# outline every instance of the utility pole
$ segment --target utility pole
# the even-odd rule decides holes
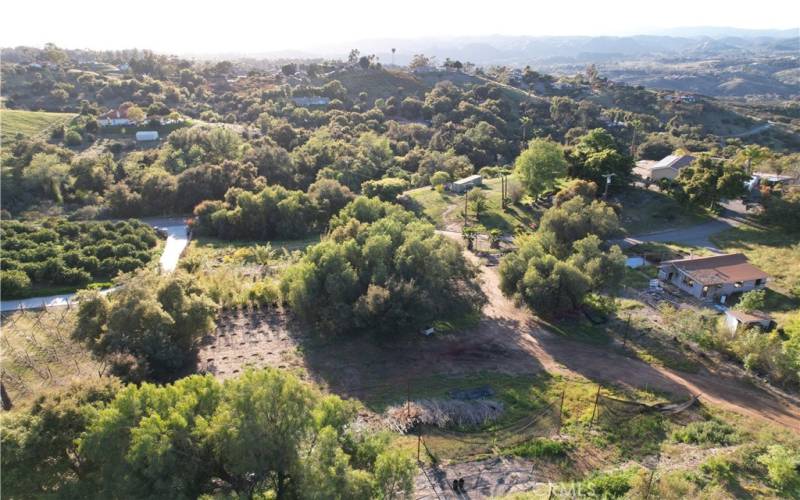
[[[468,192],[465,192],[464,197],[464,226],[467,227],[468,225],[468,206],[467,204]]]

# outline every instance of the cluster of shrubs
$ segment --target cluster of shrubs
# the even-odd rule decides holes
[[[158,235],[154,229],[140,221],[98,222],[74,222],[59,218],[34,224],[5,219],[0,225],[2,240],[2,256],[0,260],[3,298],[14,298],[34,295],[36,287],[49,286],[80,287],[92,282],[110,279],[120,272],[130,272],[147,264],[152,259],[152,249],[157,245]]]

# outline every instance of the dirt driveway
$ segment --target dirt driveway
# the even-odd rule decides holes
[[[704,367],[697,373],[685,373],[647,364],[616,351],[613,347],[592,345],[562,337],[549,331],[539,324],[529,311],[518,306],[501,294],[499,287],[499,278],[497,268],[482,267],[483,289],[489,299],[484,311],[485,316],[478,327],[483,335],[494,337],[502,344],[509,343],[520,347],[532,355],[536,362],[547,371],[568,376],[577,374],[594,381],[611,383],[640,388],[652,388],[676,394],[702,394],[701,399],[714,405],[743,415],[773,422],[794,430],[800,430],[800,399],[757,388],[752,383],[725,369],[711,366]],[[508,330],[508,325],[515,325],[511,334]]]

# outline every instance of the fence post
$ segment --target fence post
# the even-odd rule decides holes
[[[593,424],[595,417],[598,402],[601,388],[601,384],[598,384],[598,387],[595,399],[591,418],[590,423],[589,430],[591,430],[593,426]]]
[[[565,389],[562,389],[562,393],[560,402],[560,406],[558,424],[558,434],[560,435],[561,430],[562,426],[563,412],[563,408],[565,396]]]
[[[650,496],[653,481],[655,472],[655,467],[651,472],[647,488],[647,492],[644,498],[644,500],[648,500]]]

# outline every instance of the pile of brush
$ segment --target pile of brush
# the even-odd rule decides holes
[[[391,407],[386,410],[385,417],[387,426],[393,430],[404,433],[419,424],[429,425],[444,429],[450,427],[477,427],[496,420],[501,416],[504,410],[502,403],[491,399],[460,400],[455,399],[425,399]]]

